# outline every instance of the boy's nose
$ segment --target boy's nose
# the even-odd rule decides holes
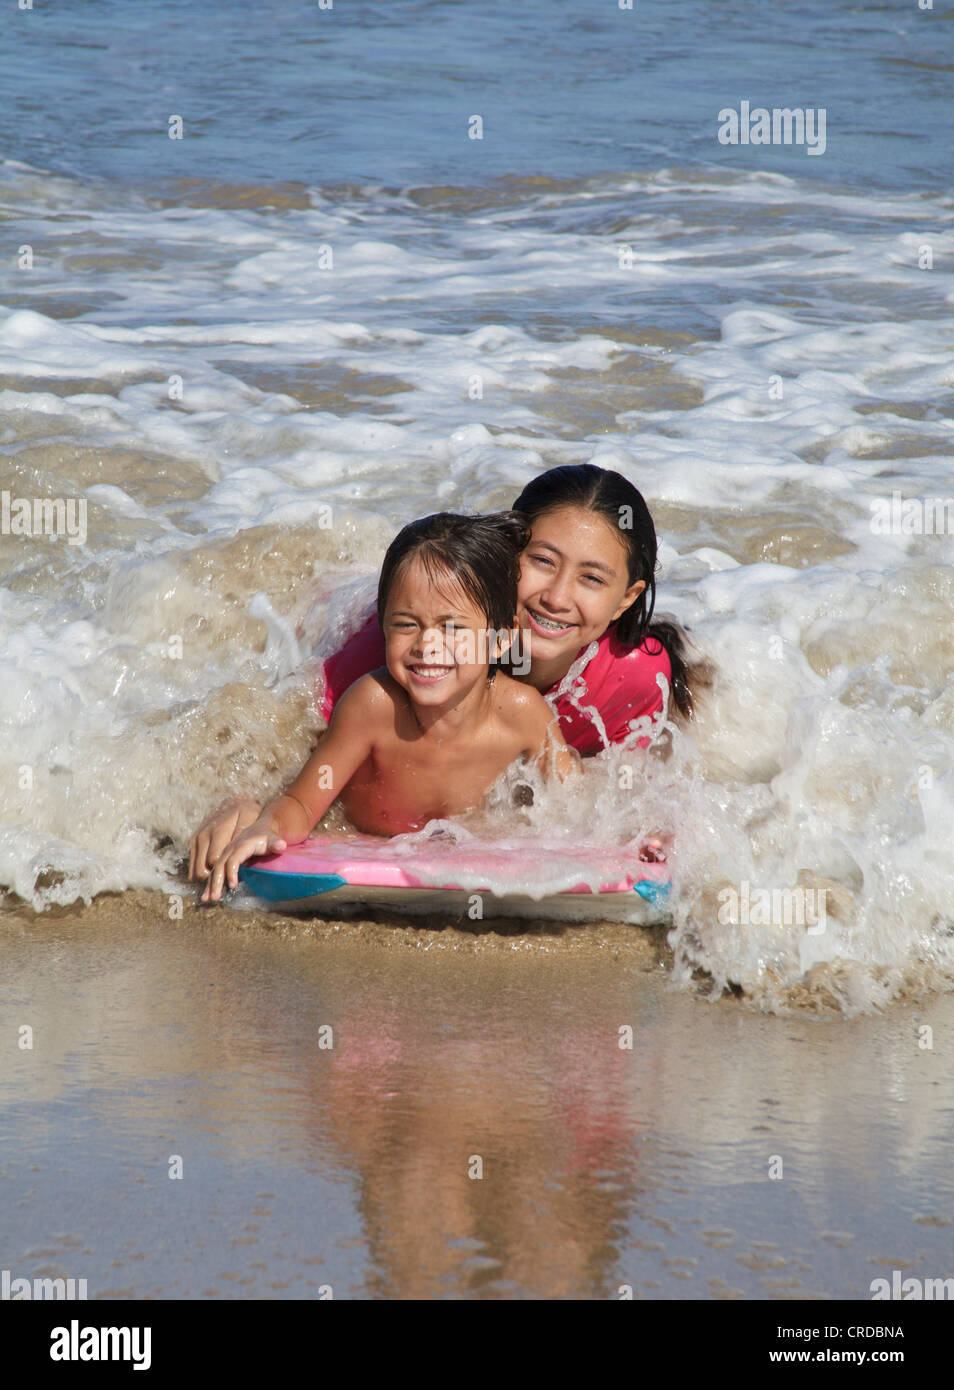
[[[422,652],[425,658],[442,655],[444,650],[442,629],[437,628],[425,629],[421,636],[421,642]]]

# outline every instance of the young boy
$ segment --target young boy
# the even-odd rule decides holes
[[[225,885],[236,887],[239,866],[252,856],[277,853],[305,838],[336,797],[353,825],[360,832],[391,836],[423,827],[430,820],[459,814],[477,805],[491,784],[517,758],[535,759],[547,773],[552,762],[561,778],[575,764],[552,711],[538,691],[495,669],[493,663],[506,655],[516,610],[519,556],[526,539],[525,525],[509,513],[472,518],[442,513],[406,525],[387,550],[379,582],[378,613],[386,644],[386,666],[359,679],[336,704],[329,727],[303,770],[285,793],[265,807],[257,821],[232,840],[214,864],[201,901],[218,902]]]

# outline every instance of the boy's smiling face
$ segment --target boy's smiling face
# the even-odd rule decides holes
[[[421,560],[414,557],[401,567],[394,579],[384,613],[387,670],[407,693],[415,704],[434,707],[457,702],[488,677],[488,649],[493,652],[493,637],[488,638],[488,619],[450,574],[437,583],[429,577]]]

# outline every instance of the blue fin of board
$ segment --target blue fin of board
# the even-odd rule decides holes
[[[346,884],[347,880],[336,874],[288,874],[271,872],[243,864],[239,868],[239,879],[246,883],[251,892],[263,899],[274,902],[298,900],[338,889]]]
[[[654,905],[668,897],[672,884],[668,882],[659,882],[651,880],[641,880],[635,884],[633,890],[645,900]]]

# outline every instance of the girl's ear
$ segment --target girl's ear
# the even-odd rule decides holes
[[[621,616],[622,613],[631,606],[646,588],[646,582],[642,580],[638,580],[627,589],[618,607],[611,617],[610,622],[614,621]]]
[[[515,629],[499,628],[494,633],[493,642],[491,652],[491,661],[498,663],[504,660],[512,645],[514,640]]]
[[[514,615],[509,628],[502,628],[497,631],[496,640],[498,659],[504,658],[513,646],[519,631],[516,618]]]

